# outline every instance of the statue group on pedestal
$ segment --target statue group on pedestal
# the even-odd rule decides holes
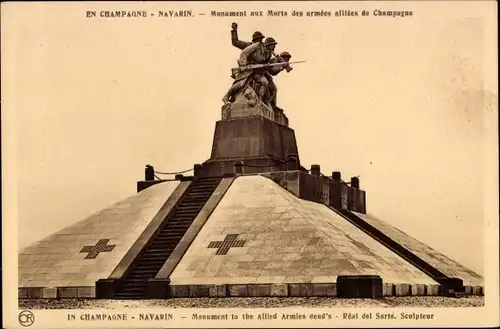
[[[232,45],[242,50],[241,54],[237,62],[239,67],[232,70],[233,84],[223,98],[223,103],[228,104],[234,102],[236,96],[249,86],[253,89],[260,101],[267,105],[273,109],[277,109],[276,101],[277,97],[277,88],[273,81],[273,76],[275,76],[284,70],[290,72],[292,69],[290,60],[292,56],[289,52],[283,52],[278,55],[274,52],[277,44],[275,39],[271,37],[266,37],[259,31],[254,32],[252,38],[252,42],[243,41],[239,40],[237,31],[238,25],[233,22],[231,34]]]

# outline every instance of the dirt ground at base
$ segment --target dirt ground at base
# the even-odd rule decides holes
[[[380,299],[348,299],[321,297],[292,297],[272,298],[268,297],[252,298],[187,298],[165,299],[131,300],[107,300],[85,299],[19,299],[18,305],[20,309],[97,309],[101,308],[110,309],[137,308],[260,308],[293,307],[362,307],[387,308],[410,307],[484,307],[484,296],[470,296],[458,298],[442,297],[412,297],[387,297]]]

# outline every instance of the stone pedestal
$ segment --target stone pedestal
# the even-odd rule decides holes
[[[294,131],[285,125],[260,115],[253,115],[221,120],[216,123],[213,144],[210,159],[203,163],[199,176],[220,176],[231,173],[250,173],[269,172],[287,170],[296,170],[300,168],[297,145]]]

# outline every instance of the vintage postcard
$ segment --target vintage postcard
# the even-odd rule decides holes
[[[493,1],[441,1],[193,2],[5,2],[1,6],[3,310],[5,328],[81,328],[388,327],[499,326],[499,293],[497,3]]]

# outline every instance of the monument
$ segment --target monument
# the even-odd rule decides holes
[[[385,296],[479,295],[484,293],[482,277],[382,220],[367,215],[366,194],[361,188],[358,176],[343,181],[340,171],[325,176],[317,164],[305,169],[301,164],[294,131],[290,128],[286,112],[278,106],[277,88],[272,77],[292,70],[291,55],[287,50],[277,54],[278,41],[256,30],[251,41],[239,41],[236,24],[232,24],[231,43],[242,51],[231,73],[234,82],[222,99],[221,119],[216,122],[210,158],[193,166],[193,176],[176,175],[174,180],[157,180],[154,166],[147,165],[144,180],[137,182],[137,194],[105,209],[21,251],[19,255],[19,298],[110,298],[131,299],[197,297],[305,297],[309,296],[379,298]]]
[[[289,169],[299,169],[300,165],[294,131],[288,127],[288,119],[282,110],[277,105],[277,89],[272,77],[283,71],[290,72],[292,68],[290,63],[291,55],[287,52],[282,52],[279,56],[274,52],[277,45],[276,39],[270,37],[266,38],[261,32],[257,31],[252,35],[252,42],[246,42],[238,39],[237,24],[233,22],[231,34],[232,44],[242,50],[241,55],[237,61],[239,67],[232,69],[231,75],[234,79],[234,83],[224,97],[223,102],[221,119],[216,125],[211,156],[209,160],[204,163],[199,174],[203,176],[221,175],[232,170],[235,165],[239,167],[242,172],[248,173],[278,171]]]

